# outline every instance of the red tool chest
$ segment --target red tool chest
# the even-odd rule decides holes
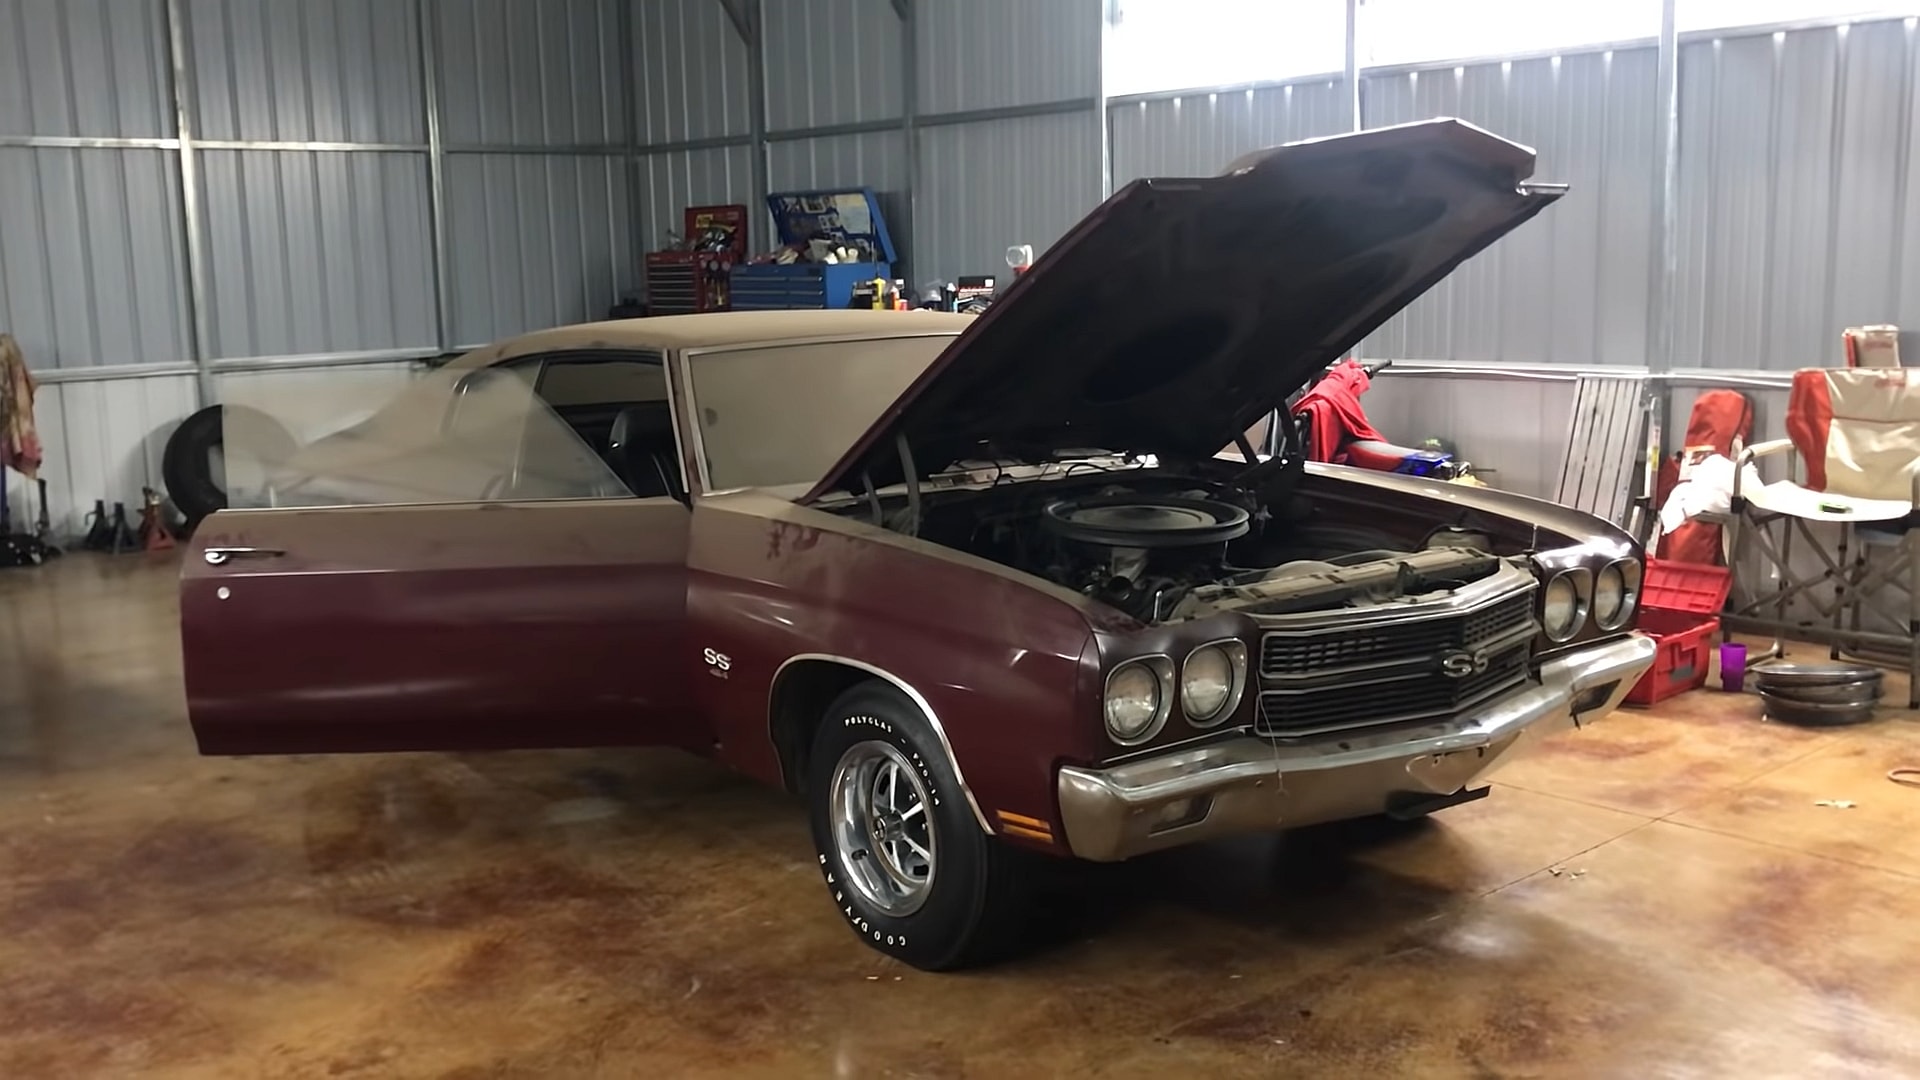
[[[730,275],[733,264],[746,258],[746,206],[739,204],[686,207],[683,217],[683,249],[655,251],[645,255],[645,290],[648,314],[657,315],[726,311],[730,309]]]

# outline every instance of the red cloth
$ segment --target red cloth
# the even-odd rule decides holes
[[[1360,398],[1370,386],[1370,377],[1357,360],[1347,358],[1335,366],[1295,404],[1292,411],[1297,416],[1305,416],[1308,422],[1309,460],[1331,463],[1341,461],[1348,443],[1358,440],[1386,441],[1383,435],[1371,426],[1360,403]]]
[[[1691,410],[1683,447],[1710,446],[1719,454],[1732,458],[1736,440],[1743,445],[1751,440],[1754,419],[1751,398],[1737,390],[1707,390],[1698,396]],[[1721,526],[1710,522],[1688,521],[1672,532],[1660,537],[1656,547],[1658,557],[1667,561],[1712,565],[1724,565]],[[1663,505],[1679,477],[1678,456],[1663,461],[1656,484],[1656,505]]]

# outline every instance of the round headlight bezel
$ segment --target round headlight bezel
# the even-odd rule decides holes
[[[1237,639],[1224,639],[1201,644],[1188,653],[1181,666],[1179,692],[1182,711],[1189,725],[1199,729],[1211,728],[1223,722],[1236,711],[1246,685],[1247,653],[1245,644]],[[1189,673],[1197,659],[1210,652],[1219,654],[1226,665],[1226,688],[1218,703],[1210,710],[1196,710],[1190,702]]]
[[[1614,631],[1626,625],[1636,610],[1643,577],[1643,567],[1637,559],[1623,558],[1610,563],[1601,569],[1595,580],[1593,608],[1592,614],[1595,625],[1603,631]],[[1619,609],[1609,617],[1602,613],[1599,600],[1602,586],[1610,574],[1620,580],[1621,601]]]
[[[1551,574],[1540,589],[1540,622],[1543,635],[1556,644],[1564,643],[1576,637],[1587,622],[1592,607],[1592,572],[1584,568],[1567,568]],[[1549,621],[1547,613],[1550,595],[1556,587],[1563,582],[1575,592],[1573,613],[1564,630],[1556,631]]]
[[[1172,660],[1163,654],[1134,658],[1117,665],[1109,671],[1104,684],[1102,699],[1102,718],[1107,737],[1120,746],[1136,746],[1152,740],[1163,728],[1171,710],[1173,696],[1176,691]],[[1117,730],[1113,719],[1114,689],[1116,681],[1127,673],[1141,669],[1153,678],[1155,691],[1152,712],[1146,724],[1134,734],[1128,736]]]

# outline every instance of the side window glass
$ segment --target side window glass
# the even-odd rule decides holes
[[[539,378],[541,364],[536,361],[480,369],[466,374],[454,384],[452,398],[449,404],[446,430],[449,438],[464,443],[497,437],[501,432],[501,425],[524,421],[527,410],[522,402]],[[504,385],[509,382],[519,384],[511,387]]]
[[[664,368],[657,356],[556,358],[547,364],[536,389],[544,404],[559,418],[572,437],[567,445],[529,441],[527,459],[536,468],[583,451],[595,454],[628,491],[639,497],[684,496]]]

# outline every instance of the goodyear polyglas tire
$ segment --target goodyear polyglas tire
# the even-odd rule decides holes
[[[868,946],[923,970],[948,970],[982,964],[1004,956],[1019,940],[1023,907],[1016,853],[980,828],[932,726],[908,697],[884,682],[854,686],[830,706],[814,736],[808,764],[807,798],[818,863],[832,902],[854,933]]]

